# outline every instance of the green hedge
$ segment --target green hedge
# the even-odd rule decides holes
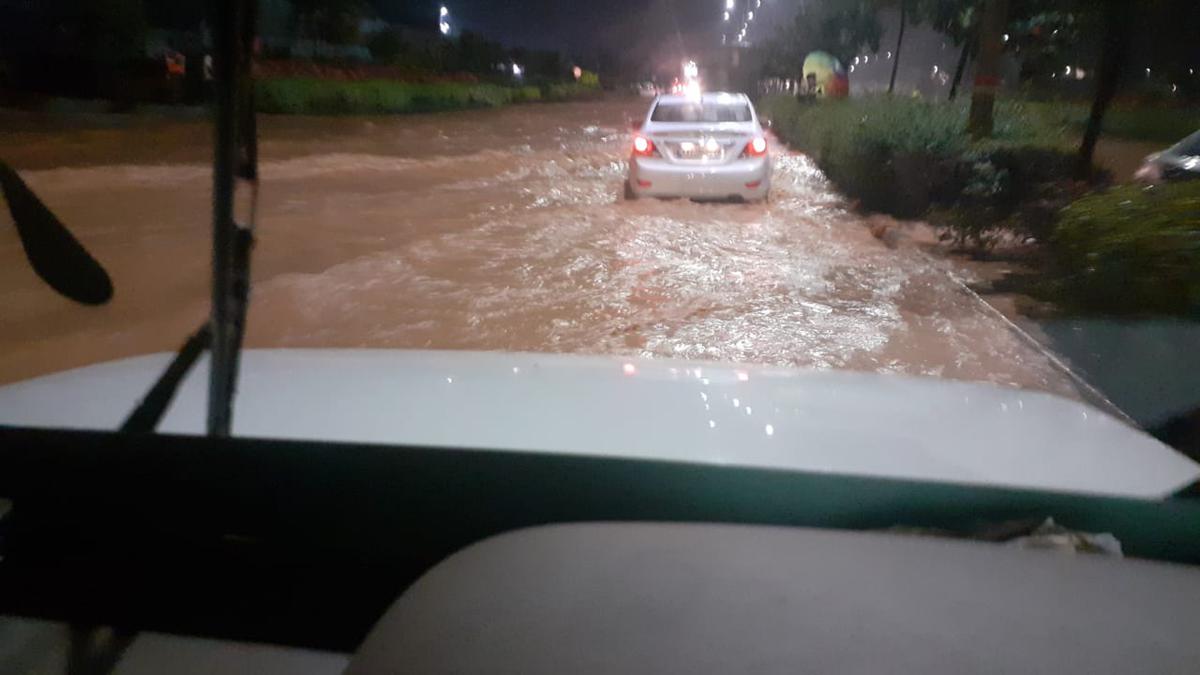
[[[1121,187],[1080,199],[1063,210],[1052,239],[1059,275],[1054,284],[1053,292],[1075,305],[1115,312],[1200,314],[1200,180],[1152,187],[1133,185]]]
[[[997,105],[994,137],[982,142],[972,142],[966,134],[967,104],[932,103],[923,100],[881,96],[822,102],[804,102],[791,97],[771,97],[760,103],[764,115],[771,119],[774,131],[789,144],[809,154],[840,189],[867,209],[905,217],[923,216],[934,206],[955,238],[980,245],[998,227],[1026,229],[1034,236],[1048,235],[1048,217],[1023,218],[1031,202],[1056,204],[1054,184],[1069,176],[1074,151],[1064,143],[1064,122],[1049,121],[1038,109],[1011,102]]]
[[[432,112],[483,107],[496,107],[512,103],[542,100],[541,91],[536,87],[515,88],[483,83],[445,83],[429,84],[405,83],[386,80],[340,81],[296,78],[267,80],[257,83],[256,102],[259,110],[266,113],[331,115],[344,114],[386,114]]]
[[[552,83],[544,85],[542,89],[543,99],[550,101],[561,101],[597,98],[603,95],[597,80],[596,84],[574,83]]]

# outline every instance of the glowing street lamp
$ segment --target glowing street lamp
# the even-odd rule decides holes
[[[581,67],[575,65],[572,70],[573,75],[575,80],[580,80],[583,72]]]
[[[439,30],[442,35],[449,35],[451,29],[449,11],[445,5],[439,7]]]

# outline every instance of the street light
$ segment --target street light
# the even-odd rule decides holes
[[[735,6],[735,0],[726,0],[726,2],[725,6],[727,10],[733,10]]]
[[[449,9],[443,5],[439,7],[439,30],[442,35],[449,35],[451,29],[449,13]]]

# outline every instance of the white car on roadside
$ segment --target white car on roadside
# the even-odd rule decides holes
[[[634,134],[625,191],[626,198],[653,197],[685,197],[699,199],[724,199],[737,198],[748,201],[767,200],[770,188],[771,165],[766,136],[751,102],[745,94],[708,93],[700,96],[660,96],[652,103],[644,121],[638,126]]]

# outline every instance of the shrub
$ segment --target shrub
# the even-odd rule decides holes
[[[1103,308],[1116,312],[1156,312],[1200,314],[1200,180],[1148,188],[1135,185],[1125,186],[1083,198],[1064,209],[1052,239],[1059,274],[1055,288],[1075,305]]]
[[[789,97],[776,97],[765,102],[763,106],[776,131],[785,141],[809,153],[830,178],[850,196],[860,200],[864,208],[906,216],[920,215],[928,206],[936,190],[935,178],[947,171],[946,160],[962,155],[967,145],[962,129],[964,122],[962,107],[932,104],[910,99],[875,97],[814,103],[801,102]]]
[[[1004,227],[1039,237],[1049,234],[1046,212],[1060,209],[1073,162],[1073,149],[1064,145],[1062,129],[1066,122],[1049,120],[1042,109],[1011,101],[997,105],[995,133],[992,138],[975,144],[965,134],[967,104],[934,103],[913,99],[874,97],[812,103],[788,97],[772,97],[761,103],[765,115],[771,118],[775,131],[790,144],[810,154],[830,179],[865,208],[904,217],[922,216],[932,206],[941,207],[941,223],[960,244],[986,245],[997,228]],[[1015,216],[1030,216],[1028,229],[1023,224],[1026,219]]]
[[[513,102],[519,103],[540,101],[542,98],[542,93],[540,88],[536,86],[526,86],[518,88],[514,92]]]
[[[542,87],[542,99],[550,101],[561,101],[599,97],[602,93],[599,88],[578,83],[548,83]]]

